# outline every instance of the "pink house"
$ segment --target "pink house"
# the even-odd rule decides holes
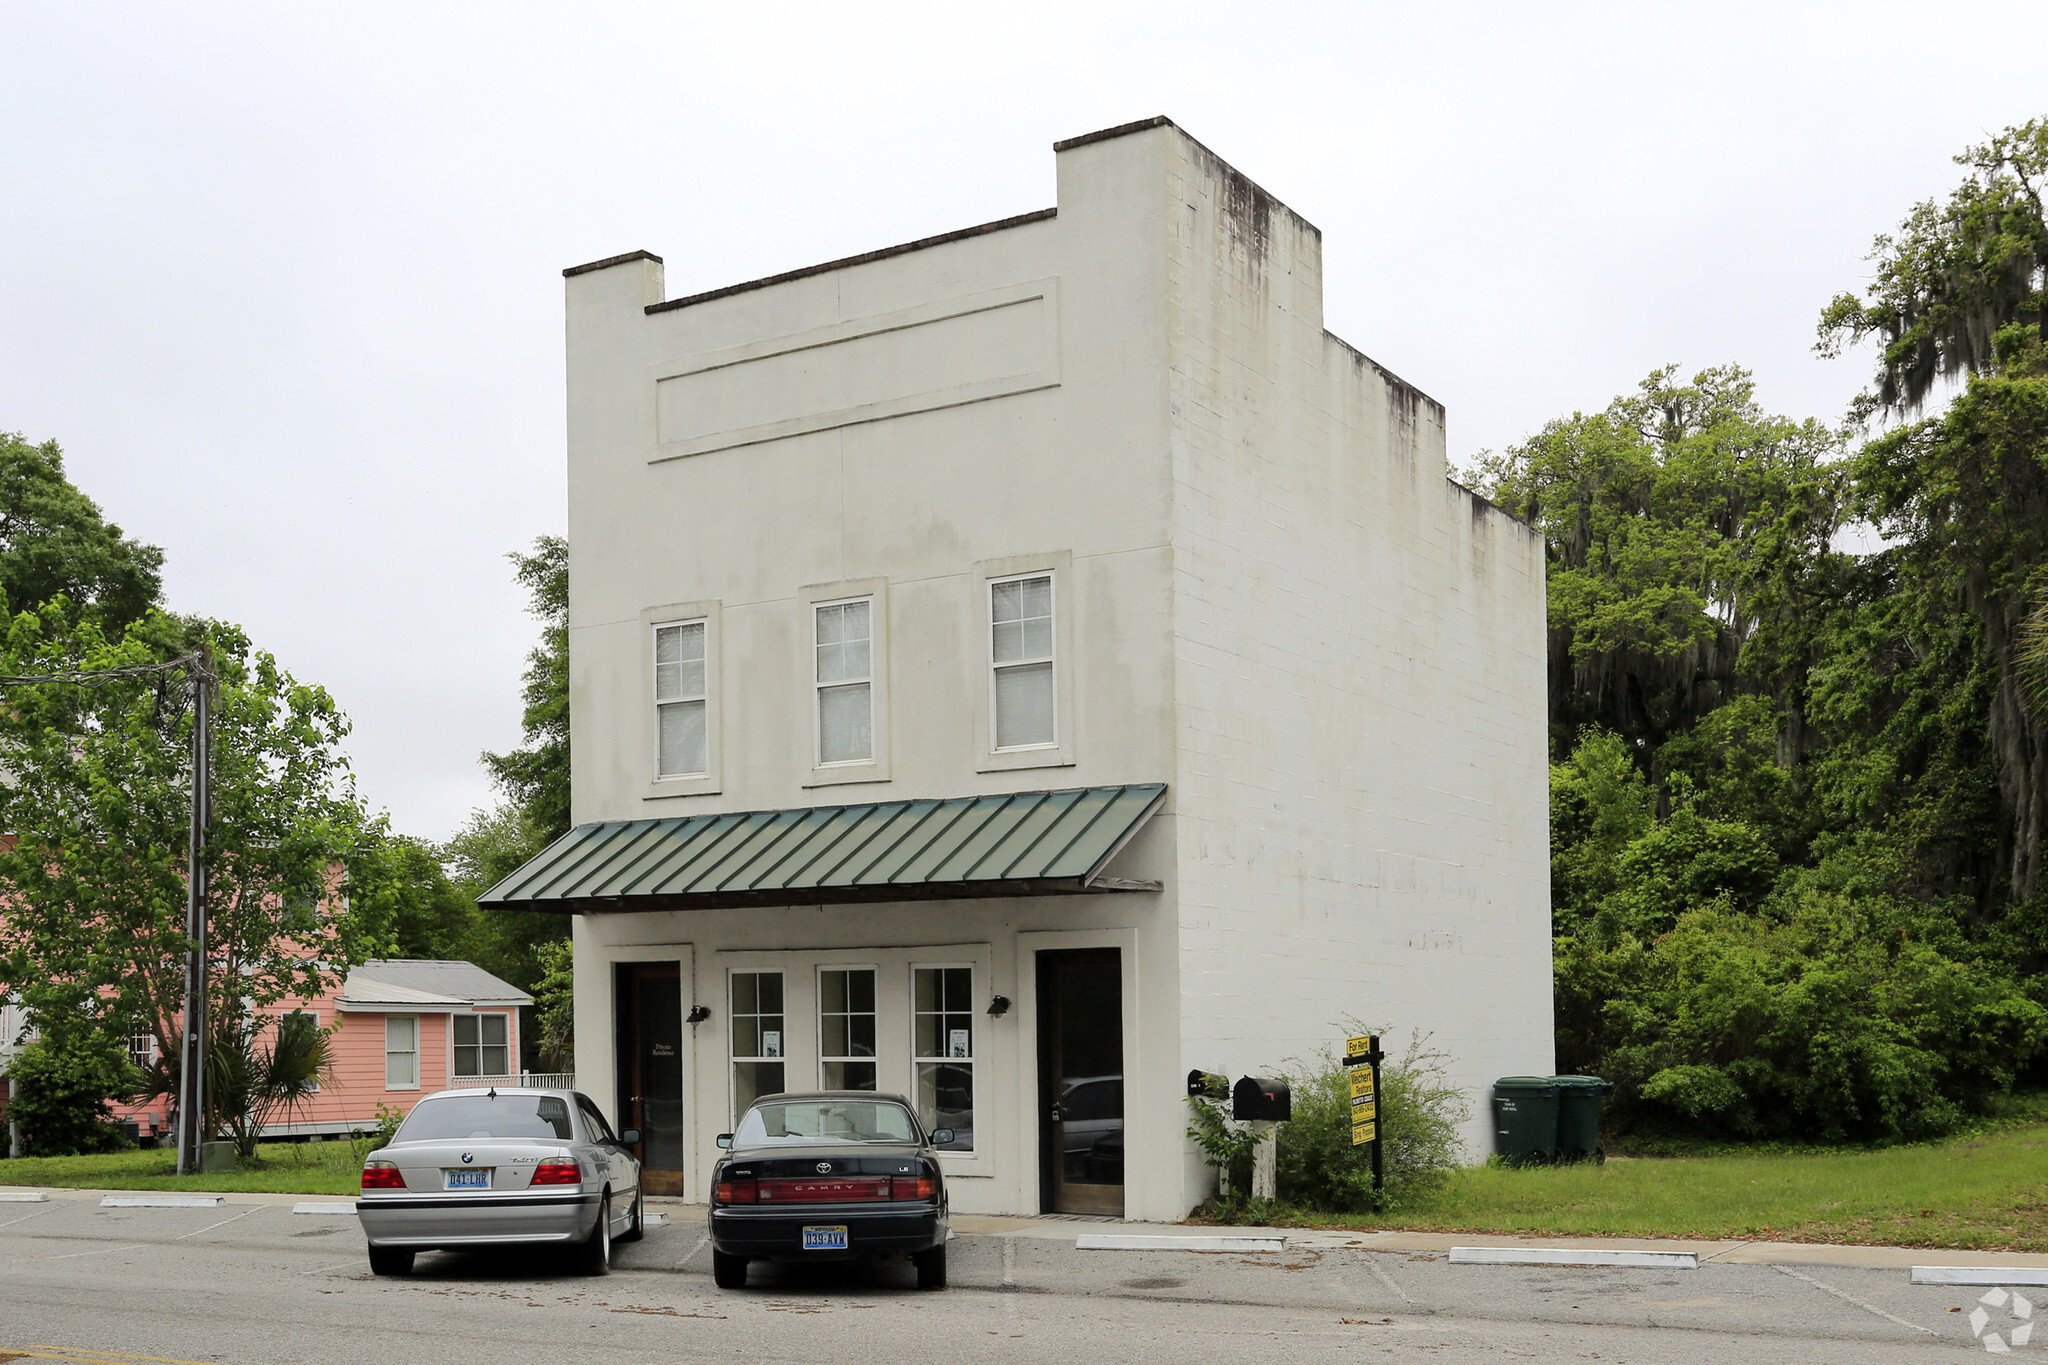
[[[519,1007],[533,1002],[518,989],[469,962],[395,959],[368,961],[350,972],[342,985],[314,997],[265,1009],[272,1018],[300,1009],[312,1014],[320,1027],[331,1030],[332,1078],[294,1115],[275,1115],[264,1131],[270,1137],[337,1135],[375,1127],[380,1103],[405,1111],[421,1096],[446,1088],[522,1084],[569,1085],[572,1076],[523,1074],[520,1067]],[[116,1122],[134,1122],[143,1141],[166,1135],[170,1120],[164,1101],[115,1107]],[[155,1042],[146,1034],[130,1041],[139,1063],[152,1059]]]

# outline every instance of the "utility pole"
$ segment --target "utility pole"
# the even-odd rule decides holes
[[[210,816],[210,758],[211,646],[207,641],[190,667],[194,701],[191,760],[192,788],[188,865],[187,933],[190,946],[187,959],[178,1114],[178,1175],[200,1174],[205,1139],[204,1104],[207,1020],[205,993],[208,944],[207,921],[206,838]]]

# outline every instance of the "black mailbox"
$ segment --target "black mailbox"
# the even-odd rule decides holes
[[[1230,1083],[1227,1076],[1195,1069],[1187,1074],[1187,1092],[1190,1097],[1217,1099],[1229,1098],[1230,1092]]]
[[[1284,1081],[1246,1076],[1237,1081],[1232,1092],[1233,1120],[1285,1121],[1291,1118],[1291,1091]]]

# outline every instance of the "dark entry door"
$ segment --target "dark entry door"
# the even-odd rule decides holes
[[[1037,987],[1043,1208],[1050,1212],[1120,1215],[1124,1212],[1124,1131],[1121,969],[1119,949],[1043,952],[1037,955]]]
[[[650,1194],[683,1195],[685,1156],[683,1110],[681,978],[677,962],[618,965],[615,985],[618,1072],[619,1126],[640,1128],[641,1141],[634,1151],[643,1164],[643,1188]]]

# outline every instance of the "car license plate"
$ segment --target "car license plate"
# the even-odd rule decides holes
[[[828,1226],[803,1226],[802,1231],[802,1246],[804,1250],[848,1250],[848,1228],[844,1225]]]
[[[483,1188],[490,1188],[490,1169],[451,1169],[446,1171],[446,1189]]]

